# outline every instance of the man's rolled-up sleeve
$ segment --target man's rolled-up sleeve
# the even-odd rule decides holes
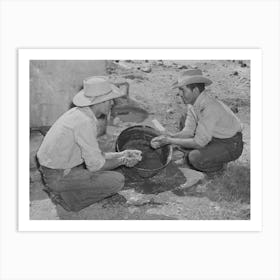
[[[77,127],[74,134],[75,134],[75,139],[81,150],[81,155],[85,162],[87,169],[92,172],[97,171],[104,165],[105,161],[105,159],[100,149],[98,144],[97,139],[96,127],[90,123],[86,122],[84,122]]]
[[[202,147],[206,146],[211,140],[213,135],[213,131],[215,127],[217,120],[217,118],[214,112],[206,107],[200,114],[197,125],[194,137],[195,142]]]
[[[194,136],[196,127],[197,125],[197,117],[194,110],[193,106],[189,105],[188,105],[187,109],[187,113],[185,121],[185,125],[182,131],[186,133],[190,136]]]

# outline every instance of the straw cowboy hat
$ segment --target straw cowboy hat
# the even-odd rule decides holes
[[[202,71],[198,69],[194,69],[190,70],[187,70],[183,72],[179,75],[178,80],[172,84],[172,87],[173,89],[181,87],[187,85],[197,83],[204,83],[206,87],[207,86],[213,83],[212,82],[210,79],[209,79],[203,76],[202,75]]]
[[[113,99],[124,96],[126,94],[123,92],[118,88],[109,82],[107,78],[103,76],[93,76],[88,78],[83,81],[83,89],[74,96],[73,101],[73,102],[76,106],[81,107],[88,106],[100,103]]]

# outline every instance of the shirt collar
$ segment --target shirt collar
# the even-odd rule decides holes
[[[86,106],[84,107],[78,107],[78,109],[91,119],[93,119],[94,121],[98,121],[97,120],[94,113],[93,112],[90,108],[91,107]]]

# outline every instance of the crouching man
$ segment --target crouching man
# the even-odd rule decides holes
[[[93,76],[85,80],[83,88],[73,99],[73,103],[77,106],[64,113],[53,125],[46,135],[37,153],[37,157],[40,165],[40,170],[45,185],[45,189],[54,203],[59,204],[68,211],[78,211],[94,203],[112,195],[121,190],[124,185],[124,176],[118,172],[112,170],[122,165],[131,167],[138,163],[141,159],[141,151],[133,150],[128,150],[117,153],[102,153],[97,142],[97,137],[106,132],[107,121],[113,103],[113,99],[123,96],[124,93],[111,83],[104,77]]]
[[[197,170],[208,173],[215,172],[222,170],[226,163],[235,160],[240,157],[243,149],[242,132],[242,127],[240,122],[236,115],[223,103],[203,90],[213,82],[202,75],[201,69],[186,70],[179,76],[178,81],[173,84],[173,89],[178,88],[182,98],[186,105],[186,113],[181,132],[175,134],[167,133],[153,139],[151,145],[155,148],[165,144],[171,144],[179,146],[186,150],[184,159],[189,166]]]

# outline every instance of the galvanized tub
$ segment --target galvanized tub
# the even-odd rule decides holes
[[[166,145],[162,147],[157,149],[153,149],[150,145],[152,138],[160,135],[156,130],[151,127],[147,126],[137,125],[128,128],[121,132],[117,139],[116,144],[116,151],[120,152],[126,149],[136,149],[142,151],[142,161],[138,163],[138,164],[131,168],[123,168],[124,172],[130,177],[134,177],[149,178],[154,176],[160,171],[164,169],[170,162],[172,158],[172,145]]]

